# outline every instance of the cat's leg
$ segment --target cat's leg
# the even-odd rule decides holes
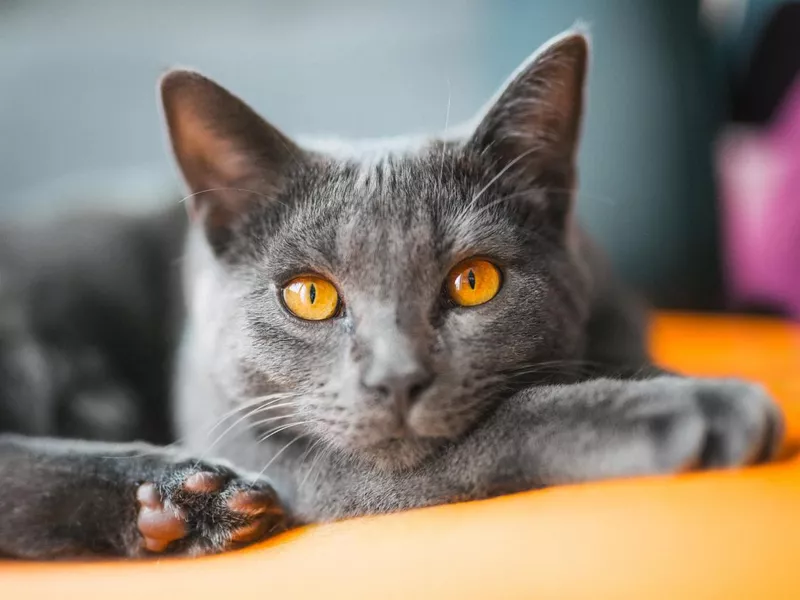
[[[783,436],[782,413],[760,386],[733,380],[693,379],[665,375],[642,380],[598,379],[575,384],[530,387],[512,396],[465,438],[455,443],[415,470],[397,473],[358,472],[341,467],[343,460],[337,457],[324,467],[330,473],[315,491],[301,494],[302,507],[310,519],[327,519],[373,512],[387,512],[454,501],[475,499],[555,485],[643,475],[678,473],[696,469],[736,467],[764,461],[773,456]]]
[[[0,435],[0,555],[23,558],[66,558],[90,555],[136,557],[165,553],[198,554],[215,553],[266,537],[285,528],[286,518],[274,491],[265,481],[251,479],[222,464],[191,459],[168,450],[140,444],[117,445]]]
[[[780,411],[761,386],[736,380],[702,379],[665,375],[642,380],[599,379],[573,385],[531,388],[517,394],[504,404],[475,437],[466,443],[488,450],[504,446],[499,435],[521,430],[517,435],[522,458],[517,467],[511,454],[502,461],[511,475],[515,468],[528,484],[543,486],[629,476],[674,473],[698,469],[738,467],[765,461],[774,456],[783,438],[783,420]],[[480,450],[464,446],[459,452]]]

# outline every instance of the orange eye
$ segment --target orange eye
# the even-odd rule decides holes
[[[461,306],[476,306],[487,302],[496,296],[500,288],[501,282],[501,273],[495,265],[485,259],[472,258],[463,261],[456,265],[450,272],[447,278],[447,289],[452,300]]]
[[[288,310],[296,316],[304,320],[319,321],[329,319],[336,315],[339,305],[339,297],[336,288],[328,281],[319,276],[299,276],[285,285],[282,290],[283,300]]]

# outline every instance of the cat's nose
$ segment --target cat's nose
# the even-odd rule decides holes
[[[430,370],[419,363],[412,366],[408,364],[406,369],[386,368],[378,368],[374,366],[366,371],[361,378],[361,385],[370,392],[376,395],[382,400],[396,404],[398,408],[404,412],[411,408],[431,385],[433,381],[433,376]]]
[[[401,414],[406,414],[431,386],[435,375],[431,367],[430,354],[419,326],[413,327],[413,320],[403,316],[395,306],[378,304],[369,307],[361,316],[355,341],[353,356],[359,367],[361,387],[383,403],[389,403]]]

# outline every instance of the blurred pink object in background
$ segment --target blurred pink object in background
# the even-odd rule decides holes
[[[766,129],[732,128],[723,134],[716,157],[719,177],[724,268],[729,300],[735,307],[756,306],[774,308],[800,320],[800,78],[797,78],[772,123]]]

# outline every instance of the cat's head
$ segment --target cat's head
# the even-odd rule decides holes
[[[467,132],[418,143],[320,149],[295,143],[222,87],[191,71],[173,71],[164,77],[161,90],[173,148],[192,195],[186,200],[195,226],[190,288],[192,334],[215,358],[207,364],[211,378],[230,400],[243,401],[274,391],[288,392],[275,398],[284,409],[256,413],[267,429],[309,434],[386,470],[413,466],[448,441],[463,434],[525,375],[543,363],[577,356],[588,304],[584,278],[573,248],[572,202],[588,48],[584,35],[570,31],[535,53],[513,76]]]

